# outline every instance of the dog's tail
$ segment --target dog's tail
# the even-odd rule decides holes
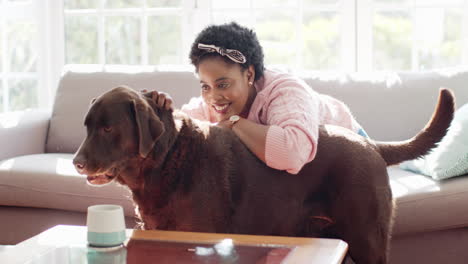
[[[446,134],[454,115],[455,107],[455,101],[454,96],[450,90],[442,88],[439,93],[438,103],[430,121],[426,125],[418,134],[409,140],[396,142],[376,142],[377,147],[381,155],[386,162],[388,166],[400,163],[404,161],[414,159],[422,156],[428,153],[432,149],[437,146],[437,144]]]

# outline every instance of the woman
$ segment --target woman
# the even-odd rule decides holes
[[[190,53],[190,59],[196,70],[201,86],[201,97],[193,98],[180,109],[193,118],[209,121],[223,127],[231,129],[252,152],[267,165],[275,169],[283,170],[296,175],[304,165],[315,158],[318,141],[318,127],[322,124],[332,124],[348,128],[362,135],[367,136],[345,105],[340,101],[329,96],[319,94],[311,89],[303,80],[285,73],[264,69],[262,49],[254,31],[234,23],[209,26],[199,33],[192,46]],[[172,100],[169,95],[153,91],[153,99],[161,106],[172,108]]]

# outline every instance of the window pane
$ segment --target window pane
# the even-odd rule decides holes
[[[262,12],[257,18],[256,22],[257,22],[255,29],[260,42],[264,50],[265,58],[265,64],[277,64],[293,66],[294,65],[296,52],[295,36],[295,20],[293,15],[277,12]]]
[[[432,4],[441,4],[445,5],[450,4],[463,4],[463,1],[465,0],[415,0],[416,5],[417,4],[426,5],[426,6]]]
[[[392,4],[396,4],[407,3],[411,0],[372,0],[377,3]]]
[[[150,7],[180,7],[182,4],[182,0],[147,0],[147,5]]]
[[[97,16],[65,16],[65,57],[66,63],[81,64],[94,64],[99,63],[98,55],[97,28]]]
[[[27,108],[33,108],[38,107],[38,89],[37,80],[31,79],[10,79],[9,82],[10,109],[8,110],[14,111],[19,110],[23,110]]]
[[[65,0],[64,3],[64,7],[67,9],[94,9],[98,8],[99,2],[101,1],[91,0]]]
[[[12,20],[6,22],[8,50],[7,53],[9,56],[9,68],[11,72],[32,72],[36,71],[37,49],[37,44],[36,39],[37,33],[37,29],[36,25],[28,21],[10,21]]]
[[[141,0],[106,0],[105,3],[105,8],[139,8],[143,6],[143,1]]]
[[[374,15],[373,36],[373,65],[375,70],[411,70],[412,46],[412,36],[413,28],[409,14],[406,12],[379,12]]]
[[[148,22],[148,44],[149,64],[176,64],[181,63],[181,52],[182,46],[181,35],[181,18],[178,16],[163,16],[159,17],[149,17]]]
[[[0,26],[0,74],[3,70],[3,56],[4,52],[3,47],[3,33],[2,29],[3,31],[1,24]],[[0,7],[1,9],[1,4]],[[0,81],[1,83],[1,78]],[[1,107],[0,110],[1,112]]]
[[[252,17],[251,13],[247,10],[245,11],[239,11],[229,12],[225,11],[219,12],[214,11],[213,14],[213,23],[216,24],[220,24],[229,23],[233,21],[245,26],[249,26],[251,25]]]
[[[334,12],[328,13],[318,13],[304,14],[304,21],[302,29],[302,32],[304,40],[304,49],[303,64],[306,69],[322,70],[339,68],[340,58],[340,37],[339,26],[340,24],[338,15]]]
[[[3,101],[4,100],[3,97],[4,99],[3,95],[4,97],[3,92],[4,94],[3,87],[3,83],[1,79],[0,80],[0,113],[3,112],[4,112],[4,106]]]
[[[236,1],[213,1],[212,4],[213,8],[249,8],[250,6],[250,0],[238,0]]]
[[[141,64],[140,23],[140,17],[131,17],[111,16],[106,18],[106,64]]]
[[[304,5],[307,6],[311,6],[319,4],[338,4],[339,2],[339,0],[304,0]]]
[[[270,8],[273,7],[293,7],[297,6],[298,2],[297,0],[252,0],[254,7]]]
[[[460,9],[456,9],[427,8],[415,10],[415,18],[417,31],[416,36],[416,43],[418,43],[418,47],[419,69],[428,69],[440,67],[454,66],[461,63],[462,53],[462,26],[463,15]]]

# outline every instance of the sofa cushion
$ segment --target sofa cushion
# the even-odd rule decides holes
[[[85,136],[84,117],[89,107],[92,98],[96,97],[113,88],[120,85],[127,85],[137,90],[146,89],[153,89],[170,93],[174,100],[175,107],[180,107],[183,103],[188,102],[191,97],[198,96],[200,91],[199,84],[192,71],[170,72],[144,71],[140,67],[125,69],[124,70],[139,73],[105,72],[107,71],[91,72],[69,71],[64,74],[60,81],[56,94],[47,137],[46,152],[53,153],[74,153],[78,148]]]
[[[425,176],[404,170],[397,166],[393,166],[388,169],[390,177],[390,181],[394,197],[396,200],[396,213],[394,231],[395,235],[441,230],[459,227],[464,227],[468,226],[468,177],[460,177],[448,179],[441,182]]]
[[[114,183],[99,187],[91,186],[86,183],[86,177],[78,174],[75,170],[72,163],[73,154],[34,154],[5,160],[0,162],[0,200],[3,205],[59,209],[82,212],[86,212],[88,206],[95,204],[118,204],[123,206],[127,216],[134,216],[133,204],[131,200],[131,195],[127,188]]]
[[[461,175],[468,174],[468,104],[466,104],[456,111],[455,116],[448,131],[446,136],[442,140],[435,149],[434,149],[427,155],[418,159],[405,162],[400,165],[401,168],[423,174],[431,177],[437,180],[441,180]]]

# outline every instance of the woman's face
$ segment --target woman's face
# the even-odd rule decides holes
[[[198,66],[198,76],[200,81],[202,97],[216,118],[217,122],[228,119],[231,115],[239,115],[246,117],[255,96],[255,88],[248,83],[254,81],[254,70],[253,65],[243,71],[241,66],[236,63],[233,64],[227,63],[220,57],[211,57],[202,60]]]

